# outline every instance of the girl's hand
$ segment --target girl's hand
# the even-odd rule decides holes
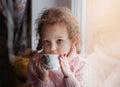
[[[36,53],[33,58],[33,62],[35,67],[36,72],[40,80],[41,79],[43,81],[47,81],[48,79],[48,77],[49,71],[44,68],[43,65],[43,64],[40,58],[41,56],[41,54],[40,53]]]
[[[60,61],[60,66],[62,71],[64,75],[64,77],[67,77],[65,78],[72,76],[72,71],[69,64],[72,60],[73,59],[73,55],[76,50],[75,46],[72,46],[68,55],[64,54],[65,55],[60,55],[60,59],[59,57]]]
[[[72,71],[71,70],[67,59],[68,59],[67,55],[65,53],[64,55],[60,55],[60,65],[62,72],[63,73],[65,78],[70,77],[72,75]]]

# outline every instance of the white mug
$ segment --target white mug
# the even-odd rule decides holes
[[[48,70],[58,70],[60,66],[58,57],[60,56],[57,54],[42,54],[42,58],[41,56],[43,64],[43,66]]]

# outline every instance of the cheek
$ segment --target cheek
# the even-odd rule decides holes
[[[49,53],[49,49],[47,47],[43,47],[43,53]]]
[[[59,49],[59,53],[62,54],[68,54],[70,50],[71,46],[70,44],[66,44],[68,45],[61,46]]]

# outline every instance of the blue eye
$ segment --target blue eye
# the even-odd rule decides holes
[[[62,44],[64,41],[65,40],[59,39],[57,40],[57,44]]]

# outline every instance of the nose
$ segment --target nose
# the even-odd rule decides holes
[[[57,45],[54,43],[52,43],[51,46],[51,53],[54,54],[57,52]]]

